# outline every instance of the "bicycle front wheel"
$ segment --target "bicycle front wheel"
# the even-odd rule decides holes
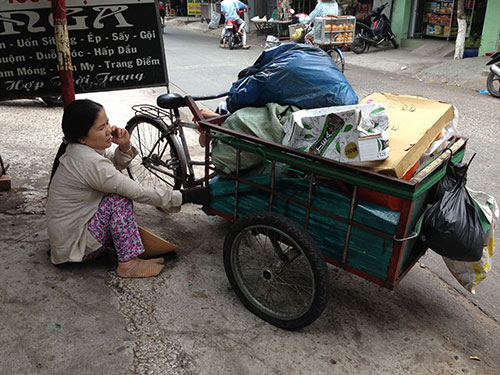
[[[332,48],[334,49],[331,49],[327,52],[342,73],[344,73],[344,69],[345,61],[344,57],[341,51],[337,48]]]
[[[129,176],[143,186],[151,187],[168,185],[175,189],[179,189],[182,185],[183,177],[182,161],[179,156],[181,151],[177,147],[173,134],[167,134],[163,126],[153,119],[143,116],[134,116],[128,123],[126,127],[130,134],[130,138],[131,144],[138,150],[139,156],[134,158],[127,169]]]

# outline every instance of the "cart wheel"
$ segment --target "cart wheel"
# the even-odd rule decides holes
[[[321,314],[327,304],[327,294],[328,276],[326,263],[323,256],[306,230],[286,217],[272,212],[258,212],[246,216],[236,222],[230,229],[225,240],[223,253],[225,270],[232,287],[243,304],[253,313],[268,322],[282,329],[295,330],[305,327],[315,321]]]
[[[327,52],[328,54],[341,72],[344,73],[344,57],[341,51],[337,48],[332,48],[334,49],[329,49]]]

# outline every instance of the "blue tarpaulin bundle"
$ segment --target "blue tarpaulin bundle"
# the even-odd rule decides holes
[[[329,55],[320,48],[303,44],[286,43],[263,52],[252,67],[243,78],[234,84],[232,91],[227,101],[229,111],[233,112],[244,107],[262,107],[269,103],[277,103],[281,105],[293,105],[303,109],[358,104],[358,98],[343,74],[339,70]]]

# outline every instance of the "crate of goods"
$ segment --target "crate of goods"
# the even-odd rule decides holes
[[[336,44],[336,45],[349,44],[353,42],[354,38],[356,19],[354,16],[327,16],[325,17],[316,17],[314,23],[315,21],[314,43],[319,45]]]

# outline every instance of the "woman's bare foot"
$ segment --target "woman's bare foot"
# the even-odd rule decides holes
[[[136,257],[124,262],[119,262],[116,272],[117,272],[117,275],[123,278],[144,278],[156,276],[161,272],[164,267],[163,262],[164,262],[164,258],[155,258],[144,260]]]
[[[165,261],[165,259],[161,257],[156,257],[158,258],[151,258],[147,259],[147,261],[158,264],[163,264]]]

